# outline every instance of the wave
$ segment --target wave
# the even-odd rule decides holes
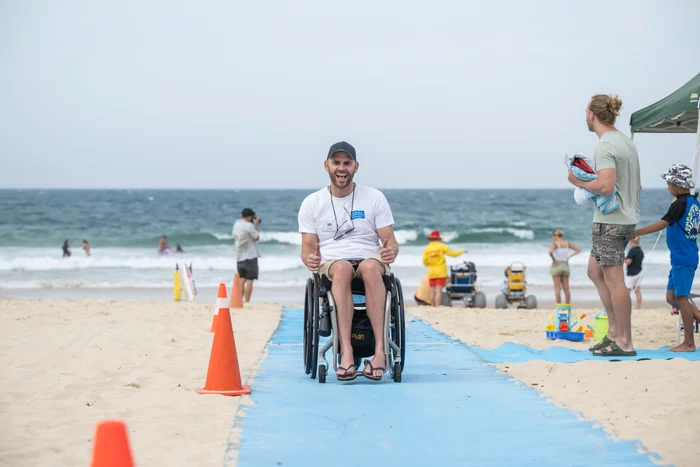
[[[54,248],[59,251],[65,239],[69,239],[74,250],[80,250],[82,238],[87,237],[92,247],[149,248],[156,249],[161,235],[144,237],[108,236],[92,236],[85,234],[79,238],[65,237],[48,237],[37,239],[32,239],[17,233],[2,233],[0,237],[0,247],[11,247]],[[549,238],[549,233],[537,232],[517,222],[506,226],[482,226],[465,229],[446,229],[441,233],[446,242],[472,243],[502,243],[532,241],[536,239]],[[168,239],[171,246],[180,243],[185,250],[193,247],[235,245],[235,240],[231,232],[190,232],[169,234]],[[301,234],[296,231],[267,231],[263,229],[260,236],[260,243],[301,246]],[[433,229],[426,227],[422,228],[396,228],[395,235],[399,244],[405,245],[426,244],[428,236]]]
[[[145,256],[100,256],[94,255],[90,257],[75,257],[65,258],[45,256],[10,258],[0,259],[0,271],[50,271],[96,269],[164,270],[174,270],[176,262],[191,263],[194,270],[212,270],[231,271],[236,269],[235,255],[228,257],[212,257],[185,255],[175,255],[159,257]],[[260,271],[277,272],[304,268],[303,264],[298,256],[264,256],[259,259]]]
[[[195,270],[209,270],[230,271],[236,268],[235,252],[231,248],[226,256],[217,251],[212,254],[194,254],[159,256],[155,253],[128,254],[128,249],[93,250],[93,257],[75,256],[65,258],[42,251],[38,254],[28,254],[32,250],[4,251],[0,250],[0,271],[46,271],[112,269],[143,270],[173,270],[177,262],[192,264]],[[521,261],[529,268],[537,268],[548,269],[552,263],[545,249],[526,248],[521,250],[516,246],[494,248],[489,246],[468,251],[465,255],[455,258],[447,258],[448,265],[454,265],[466,261],[474,262],[478,268],[503,268],[515,261]],[[260,270],[264,272],[277,272],[303,270],[304,266],[299,256],[299,250],[295,249],[287,254],[264,254],[259,258]],[[414,269],[423,269],[422,260],[422,248],[407,247],[398,255],[394,267]],[[668,251],[656,251],[645,253],[644,265],[656,265],[665,266],[669,264]],[[588,261],[588,255],[586,251],[570,260],[571,266],[585,266]]]
[[[72,288],[81,289],[130,289],[134,288],[153,289],[171,289],[173,286],[172,281],[139,280],[105,281],[95,280],[41,280],[11,281],[3,283],[0,289],[68,289]],[[303,289],[306,283],[306,279],[302,280],[266,281],[256,281],[255,288],[299,288]],[[218,287],[221,281],[199,281],[195,275],[195,284],[198,290],[207,289],[214,289]],[[230,282],[226,286],[231,287]]]

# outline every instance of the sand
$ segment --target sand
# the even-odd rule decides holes
[[[641,441],[646,448],[661,455],[662,461],[688,467],[700,465],[700,396],[700,363],[678,358],[670,361],[615,362],[599,361],[585,361],[572,364],[562,364],[534,361],[523,363],[507,363],[496,365],[501,372],[524,384],[533,386],[556,404],[580,413],[582,417],[598,422],[610,435],[620,439]],[[493,349],[505,342],[513,342],[540,349],[555,345],[586,349],[590,342],[549,341],[545,338],[544,329],[552,310],[506,310],[410,307],[408,312],[426,321],[442,332],[469,344]],[[638,349],[654,349],[668,345],[675,345],[677,317],[670,315],[668,307],[659,309],[633,311],[633,325],[635,344]],[[574,316],[586,312],[585,322],[591,323],[597,309],[575,309]],[[700,344],[700,337],[696,333],[696,343]]]
[[[209,331],[213,309],[210,303],[176,303],[167,301],[49,300],[0,300],[0,359],[4,367],[0,375],[0,465],[25,466],[60,466],[89,465],[95,424],[102,419],[119,418],[127,423],[133,455],[138,465],[222,465],[229,440],[235,447],[237,434],[231,428],[239,404],[249,403],[249,397],[236,398],[195,394],[205,381],[213,335]],[[601,424],[610,435],[621,439],[640,440],[647,449],[658,452],[664,461],[680,466],[700,466],[700,397],[700,363],[679,359],[668,361],[624,362],[617,363],[588,361],[571,364],[539,362],[497,364],[499,371],[521,383],[535,387],[547,398]],[[494,348],[508,341],[540,348],[558,344],[583,349],[590,344],[545,340],[544,329],[551,310],[506,310],[410,307],[407,312],[434,325],[438,330],[472,345]],[[231,313],[242,377],[250,382],[264,356],[265,345],[279,322],[282,304],[256,303]],[[637,348],[656,348],[675,343],[675,319],[666,308],[633,312]],[[598,310],[576,310],[588,314],[587,323]]]
[[[194,390],[205,384],[213,334],[209,332],[213,305],[205,303],[87,300],[1,300],[0,305],[0,356],[3,370],[0,374],[0,465],[25,466],[66,466],[89,465],[95,424],[102,419],[119,418],[127,423],[133,457],[137,465],[200,466],[222,465],[237,406],[250,398],[195,394]],[[256,304],[231,312],[241,373],[244,381],[252,377],[268,340],[279,321],[282,307],[278,304]]]

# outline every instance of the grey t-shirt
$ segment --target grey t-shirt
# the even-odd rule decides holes
[[[624,134],[618,131],[608,131],[602,135],[594,150],[594,157],[597,171],[608,168],[616,168],[616,184],[617,192],[616,197],[620,204],[619,208],[608,214],[603,214],[595,208],[593,222],[608,224],[633,225],[638,223],[640,216],[640,168],[636,146],[632,140]]]
[[[238,262],[259,257],[260,256],[257,244],[257,240],[259,239],[259,234],[252,222],[247,221],[239,218],[234,224],[233,229],[233,235],[235,239],[236,246],[237,260]]]

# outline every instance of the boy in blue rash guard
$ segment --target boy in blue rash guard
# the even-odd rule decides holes
[[[667,181],[669,194],[676,197],[668,211],[661,220],[635,231],[634,236],[645,235],[666,228],[666,240],[670,253],[671,268],[668,281],[666,298],[668,303],[680,310],[684,328],[684,341],[668,351],[679,352],[694,352],[696,349],[693,332],[693,319],[700,321],[700,313],[689,299],[691,289],[698,262],[698,249],[697,240],[700,227],[700,205],[697,200],[697,194],[690,195],[690,190],[694,188],[692,171],[688,166],[681,164],[673,164],[670,168],[662,177]]]

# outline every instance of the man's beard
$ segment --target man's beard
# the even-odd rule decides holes
[[[341,186],[339,185],[335,174],[330,175],[331,184],[337,188],[340,189],[347,188],[345,187],[351,186],[354,177],[354,173],[347,172],[347,176],[345,180],[345,184]]]

